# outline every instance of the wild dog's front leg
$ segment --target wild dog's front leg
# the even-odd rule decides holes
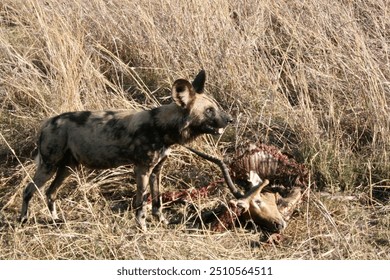
[[[137,191],[135,204],[136,214],[136,220],[140,229],[145,231],[147,229],[146,226],[146,214],[147,192],[147,187],[149,183],[149,179],[151,171],[151,168],[150,168],[143,166],[135,166],[134,170],[136,175]]]
[[[150,184],[152,199],[152,214],[157,217],[158,217],[159,221],[165,224],[168,224],[168,222],[165,218],[162,212],[161,201],[160,192],[161,174],[161,170],[163,165],[167,158],[167,156],[164,156],[160,161],[154,168],[151,175],[150,176]]]

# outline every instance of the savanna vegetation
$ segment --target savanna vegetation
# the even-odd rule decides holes
[[[390,2],[386,0],[361,0],[307,1],[295,0],[263,1],[247,0],[185,1],[163,0],[153,1],[115,0],[0,0],[0,259],[313,259],[390,259]],[[17,223],[23,189],[34,173],[34,149],[40,125],[45,118],[65,111],[107,109],[143,109],[169,103],[170,87],[176,78],[191,79],[201,68],[207,71],[206,89],[236,120],[221,137],[207,136],[199,139],[192,145],[206,152],[228,158],[240,142],[253,141],[273,145],[306,165],[311,174],[306,197],[284,233],[285,239],[280,245],[259,244],[259,233],[242,229],[216,233],[205,228],[194,230],[181,223],[165,227],[151,220],[149,231],[145,233],[136,230],[133,210],[129,210],[136,187],[131,166],[103,171],[84,169],[73,173],[59,193],[58,210],[65,222],[59,226],[51,223],[43,194],[36,195],[32,201],[30,222],[22,226]],[[164,168],[163,185],[164,190],[198,188],[222,178],[218,169],[178,146]],[[229,200],[231,196],[222,183],[211,196],[194,202],[201,209]],[[167,211],[172,217],[177,212],[187,210],[185,205]]]

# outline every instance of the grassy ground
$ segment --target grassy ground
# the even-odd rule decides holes
[[[390,5],[388,1],[373,0],[363,1],[236,1],[178,1],[166,0],[154,1],[112,0],[73,1],[3,0],[0,7],[0,259],[322,259],[390,259],[389,187],[390,183]],[[22,190],[34,172],[33,151],[40,124],[44,118],[64,111],[121,108],[148,108],[169,102],[169,87],[176,78],[192,78],[202,67],[208,74],[206,89],[235,117],[235,122],[221,138],[206,137],[195,141],[198,148],[229,156],[229,151],[243,141],[250,140],[275,145],[307,165],[311,173],[309,194],[285,232],[285,240],[278,246],[258,244],[260,234],[239,229],[216,234],[206,229],[194,230],[184,225],[172,225],[167,228],[152,221],[149,233],[139,233],[135,227],[133,211],[128,210],[135,188],[131,167],[100,172],[87,170],[73,174],[60,193],[59,212],[66,222],[60,226],[52,225],[42,196],[36,194],[31,205],[32,218],[23,228],[16,223],[21,201]],[[221,177],[216,168],[177,148],[164,171],[163,185],[166,190],[203,186]],[[210,198],[195,201],[200,208],[210,207],[231,198],[222,185]],[[187,211],[185,206],[167,210],[169,215]]]

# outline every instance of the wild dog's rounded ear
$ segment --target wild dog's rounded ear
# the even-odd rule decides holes
[[[172,87],[172,92],[171,94],[174,101],[177,105],[184,108],[188,108],[193,100],[195,95],[195,94],[189,81],[183,79],[179,79],[174,82],[174,83]]]
[[[201,70],[197,75],[192,83],[192,85],[196,93],[203,93],[204,91],[204,87],[206,78],[206,74],[204,70]]]

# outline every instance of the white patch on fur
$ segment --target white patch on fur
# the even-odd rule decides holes
[[[34,162],[36,166],[40,165],[41,161],[41,157],[39,151],[38,152],[38,153],[34,160]]]
[[[219,128],[217,132],[219,135],[222,135],[225,129],[223,128]]]

